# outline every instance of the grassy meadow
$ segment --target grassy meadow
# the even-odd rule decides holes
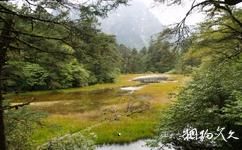
[[[8,95],[9,99],[16,103],[34,98],[34,102],[27,106],[38,111],[48,112],[48,116],[44,119],[41,127],[37,128],[32,137],[36,145],[40,145],[53,138],[60,137],[68,133],[82,132],[84,134],[88,134],[92,133],[96,135],[95,140],[97,144],[118,143],[122,143],[134,141],[139,139],[150,138],[156,134],[155,130],[159,122],[159,118],[161,111],[168,107],[171,102],[171,93],[176,93],[183,84],[184,84],[186,77],[179,75],[170,75],[170,78],[174,79],[174,81],[167,81],[159,83],[155,83],[144,85],[143,88],[133,93],[119,91],[120,87],[131,86],[135,86],[140,84],[139,82],[131,81],[134,77],[143,76],[140,74],[131,74],[127,75],[121,75],[115,83],[105,84],[99,84],[87,87],[62,90],[30,92],[16,95]]]

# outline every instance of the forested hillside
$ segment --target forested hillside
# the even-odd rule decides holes
[[[160,135],[167,134],[172,134],[169,136],[160,136],[156,138],[158,142],[173,144],[176,149],[186,149],[190,150],[197,149],[203,149],[238,150],[242,148],[241,142],[242,128],[242,119],[241,78],[242,74],[241,69],[241,50],[242,10],[228,6],[231,4],[220,4],[218,5],[211,0],[208,4],[200,3],[193,7],[208,7],[208,5],[214,7],[210,11],[209,17],[212,17],[213,19],[205,21],[199,25],[196,31],[184,39],[179,40],[184,42],[177,61],[176,72],[191,74],[191,80],[176,96],[176,100],[171,107],[162,113],[160,128]],[[179,31],[185,30],[183,25]]]
[[[133,9],[127,9],[129,0],[105,0],[85,1],[63,0],[6,0],[0,2],[0,150],[110,150],[136,150],[141,149],[148,150],[152,148],[172,150],[242,150],[242,9],[240,5],[242,0],[211,0],[191,1],[190,7],[178,23],[164,28],[139,0],[134,1]],[[193,13],[202,12],[207,18],[200,23],[191,27],[187,24],[188,19]],[[121,7],[122,11],[101,25],[108,30],[113,30],[113,34],[104,33],[100,28],[100,18],[104,18]],[[178,0],[165,1],[161,0],[155,0],[155,5],[162,4],[183,6],[188,1]],[[167,14],[171,17],[175,14]]]
[[[147,72],[162,73],[170,71],[176,67],[174,66],[178,63],[176,61],[178,60],[179,54],[175,49],[174,44],[162,38],[163,33],[160,33],[157,38],[153,39],[150,43],[148,48],[144,47],[140,50],[135,49],[131,49],[121,44],[118,48],[120,52],[122,57],[121,70],[122,73],[145,73]]]
[[[70,27],[72,31],[67,30],[64,26],[46,24],[41,22],[27,22],[21,18],[16,18],[14,21],[14,33],[18,36],[8,44],[11,50],[6,53],[8,58],[5,66],[5,70],[3,76],[5,79],[3,83],[6,91],[19,91],[40,90],[64,88],[77,87],[98,83],[113,82],[115,78],[119,73],[119,62],[120,58],[118,54],[115,37],[104,34],[96,29],[97,21],[91,16],[85,16],[88,17],[81,20],[70,20],[64,24]],[[65,14],[61,14],[57,17],[50,14],[45,10],[37,7],[35,12],[30,15],[41,15],[42,18],[52,18],[56,21],[61,21],[67,17]],[[23,6],[22,10],[14,9],[19,12],[28,15],[29,11],[27,6]],[[5,16],[6,19],[11,16]],[[114,65],[109,66],[110,63]],[[5,7],[11,7],[6,5]]]
[[[19,123],[12,123],[10,118],[23,113],[22,120],[26,121],[26,130],[31,130],[27,124],[31,119],[35,120],[35,115],[25,118],[28,112],[12,112],[7,110],[17,109],[29,103],[12,106],[8,104],[10,102],[4,101],[5,94],[13,92],[17,93],[36,90],[47,90],[65,88],[80,87],[92,84],[109,82],[113,82],[119,73],[119,62],[120,58],[117,53],[116,42],[115,38],[101,32],[96,28],[97,24],[97,17],[105,16],[107,12],[115,8],[120,4],[124,4],[125,0],[121,2],[117,1],[107,2],[100,1],[96,2],[84,3],[80,2],[76,3],[60,1],[31,1],[25,0],[21,1],[0,1],[0,28],[1,32],[0,37],[0,112],[0,150],[11,149],[28,149],[29,144],[27,139],[30,138],[28,134],[21,133],[18,140],[17,132],[21,131],[18,127],[25,127],[22,123],[13,130],[10,129]],[[74,10],[79,11],[79,17],[75,19],[70,17],[70,11]],[[5,128],[3,119],[7,119]],[[22,137],[24,143],[19,143]],[[13,144],[15,143],[19,144],[19,147]],[[7,118],[3,117],[6,113]],[[7,133],[7,140],[5,135]]]

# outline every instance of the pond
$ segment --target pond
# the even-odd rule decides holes
[[[146,145],[147,140],[141,140],[127,144],[115,144],[107,145],[99,146],[95,149],[98,150],[158,150],[158,148],[155,149],[154,147],[153,149]],[[174,150],[173,148],[163,147],[163,149],[161,150]]]
[[[35,97],[35,102],[31,103],[30,105],[33,109],[42,111],[47,112],[51,114],[61,114],[63,115],[73,113],[82,113],[90,111],[96,111],[100,110],[104,107],[109,105],[116,104],[115,100],[119,97],[120,97],[126,93],[129,93],[126,91],[122,91],[118,89],[103,89],[101,90],[86,91],[68,92],[55,92],[39,95]],[[28,95],[24,95],[22,96],[18,96],[16,99],[20,100],[29,99]],[[17,100],[16,103],[18,102]]]

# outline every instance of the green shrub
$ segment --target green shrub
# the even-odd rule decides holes
[[[40,125],[40,119],[46,116],[44,113],[36,112],[33,111],[27,108],[20,108],[17,110],[9,110],[5,112],[5,131],[7,142],[7,146],[8,150],[29,150],[33,149],[34,141],[32,141],[31,136],[33,133],[36,126]]]

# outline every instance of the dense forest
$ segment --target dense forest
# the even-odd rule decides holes
[[[177,149],[187,149],[191,150],[196,149],[216,149],[225,150],[234,149],[238,150],[241,149],[242,119],[241,79],[242,75],[241,68],[242,67],[241,62],[241,24],[242,17],[241,9],[232,8],[227,5],[223,6],[222,3],[218,5],[214,4],[215,9],[209,10],[217,15],[209,14],[214,18],[204,22],[199,25],[197,30],[184,40],[185,51],[179,55],[178,63],[175,71],[192,74],[192,79],[187,86],[184,87],[176,97],[177,100],[173,103],[171,107],[162,114],[161,124],[159,129],[161,135],[165,133],[172,133],[170,137],[157,136],[157,142],[161,141],[174,144]],[[193,136],[191,132],[191,137],[183,138],[187,131],[191,130],[196,131],[198,136]],[[206,4],[200,4],[205,8]]]
[[[144,73],[149,72],[158,73],[162,73],[170,71],[174,68],[176,64],[176,60],[177,60],[179,56],[172,43],[168,41],[162,39],[162,34],[155,38],[157,39],[151,40],[150,45],[148,48],[145,47],[140,50],[127,48],[125,45],[120,45],[118,48],[120,52],[122,60],[121,67],[121,72],[124,73]]]
[[[95,28],[95,20],[90,19],[69,23],[78,29],[73,28],[72,30],[77,30],[85,34],[71,31],[70,33],[66,33],[63,27],[52,27],[49,25],[39,23],[29,27],[29,23],[20,19],[15,21],[15,29],[25,33],[18,37],[15,41],[11,41],[11,48],[15,48],[7,54],[8,60],[5,66],[6,70],[3,75],[6,79],[3,84],[7,91],[12,90],[16,91],[41,90],[63,88],[78,87],[90,84],[109,82],[113,82],[118,73],[119,57],[117,54],[116,42],[114,37],[106,35]],[[41,39],[42,35],[49,37],[54,35],[57,37],[61,37],[60,40],[50,39]],[[39,35],[35,37],[31,37],[28,33],[30,32]],[[46,12],[41,12],[43,15],[47,15]],[[65,42],[60,41],[62,37]],[[16,46],[22,44],[21,48]],[[112,62],[112,66],[108,65]]]
[[[175,62],[177,56],[172,43],[162,40],[161,35],[150,42],[150,47],[139,50],[135,49],[131,49],[122,44],[120,45],[117,43],[115,37],[101,32],[98,28],[97,20],[91,16],[91,18],[88,16],[87,18],[76,21],[70,20],[69,26],[74,26],[72,30],[67,32],[63,27],[56,26],[52,27],[48,24],[34,24],[29,27],[29,23],[21,19],[17,19],[14,25],[17,31],[23,34],[14,41],[12,41],[10,47],[14,49],[7,54],[8,58],[6,64],[3,76],[5,79],[3,83],[4,91],[16,92],[54,89],[78,87],[100,83],[114,82],[116,77],[121,73],[139,73],[152,72],[163,73],[169,71],[174,68]],[[36,10],[37,12],[41,11],[41,14],[45,17],[51,15],[45,10]],[[33,37],[28,33],[35,34],[39,34],[37,36]],[[20,10],[24,13],[29,13],[28,10]],[[57,19],[62,19],[68,16],[62,16]],[[19,43],[22,47],[18,47]]]
[[[1,91],[0,100],[1,104],[0,140],[0,150],[6,150],[6,145],[11,149],[15,149],[14,143],[10,142],[11,138],[6,143],[3,122],[3,110],[12,109],[11,106],[7,106],[3,100],[2,94],[8,92],[18,92],[38,90],[78,87],[96,83],[113,82],[119,71],[119,57],[117,54],[116,42],[114,37],[106,35],[97,29],[97,16],[102,17],[110,10],[125,2],[114,1],[108,3],[100,1],[86,4],[82,3],[78,4],[61,1],[30,1],[26,0],[21,4],[7,1],[0,3],[0,16],[1,20],[0,25],[1,30],[0,41],[0,65]],[[21,139],[18,141],[15,133],[19,130],[14,126],[12,127],[17,129],[13,131],[9,129],[12,124],[10,120],[10,125],[6,125],[8,131],[15,135],[11,136],[17,144]],[[76,19],[71,18],[71,10],[80,10],[80,16]],[[23,141],[24,145],[28,145],[27,141]],[[19,149],[24,149],[26,148],[20,146]],[[21,106],[15,106],[16,109]]]
[[[83,87],[92,85],[116,82],[117,77],[121,74],[134,74],[157,73],[177,74],[189,76],[189,81],[174,97],[168,108],[162,110],[157,135],[150,145],[158,147],[160,143],[170,145],[177,149],[194,150],[198,149],[205,150],[240,150],[242,146],[242,69],[241,49],[242,41],[242,10],[235,7],[240,1],[222,1],[206,0],[193,5],[183,20],[177,26],[166,29],[151,39],[148,47],[140,49],[133,49],[117,42],[115,36],[103,33],[99,28],[98,17],[105,17],[108,12],[127,2],[122,0],[110,1],[101,0],[94,2],[77,4],[65,1],[23,0],[22,4],[6,1],[0,3],[0,150],[33,149],[30,137],[34,128],[41,125],[41,120],[46,114],[42,112],[37,112],[24,108],[32,102],[11,105],[9,95],[35,91],[42,91]],[[80,134],[75,137],[67,137],[64,141],[60,141],[38,149],[94,149],[92,140]],[[209,19],[201,23],[194,29],[189,30],[185,23],[185,21],[195,8],[209,8],[204,10]],[[199,133],[207,129],[217,137],[213,140],[209,139],[207,133],[202,133],[203,137],[188,140],[181,138],[183,131],[195,127]],[[79,10],[79,15],[78,19],[70,17],[73,9]],[[179,3],[179,0],[175,0],[171,3]],[[224,133],[224,137],[216,133]],[[171,136],[161,136],[167,133]]]

